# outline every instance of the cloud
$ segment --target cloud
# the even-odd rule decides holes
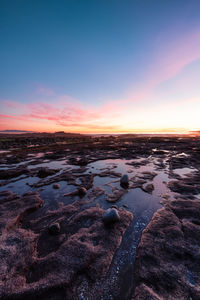
[[[198,128],[199,120],[198,113],[200,109],[200,104],[199,97],[178,102],[174,101],[167,103],[160,103],[155,106],[157,107],[142,105],[139,107],[134,103],[124,105],[124,101],[109,102],[97,108],[91,106],[86,108],[81,104],[55,101],[55,104],[41,103],[43,102],[24,104],[22,110],[27,113],[21,113],[21,104],[19,110],[14,114],[9,113],[9,105],[7,108],[7,113],[0,115],[0,129],[19,129],[24,130],[47,131],[51,132],[61,130],[72,132],[92,133],[133,132],[169,132],[177,131],[181,132]],[[16,102],[16,107],[18,106]]]
[[[143,74],[143,82],[139,83],[134,90],[130,89],[128,92],[128,97],[130,101],[141,101],[151,99],[149,98],[153,96],[156,89],[160,84],[176,76],[187,66],[191,63],[195,61],[200,59],[200,30],[198,29],[191,32],[183,34],[185,35],[179,37],[175,36],[172,38],[170,32],[170,38],[166,32],[161,35],[163,36],[157,37],[155,44],[155,51],[151,54],[150,63],[145,66],[145,70]]]
[[[57,94],[52,89],[41,86],[37,88],[36,93],[39,99],[43,96],[41,101],[35,101],[25,104],[7,99],[2,101],[2,106],[0,118],[0,129],[8,129],[6,127],[12,126],[12,128],[35,130],[44,130],[48,131],[63,130],[85,132],[121,132],[162,130],[172,128],[171,131],[176,128],[187,128],[192,129],[197,127],[197,108],[199,108],[200,103],[199,99],[189,99],[181,105],[177,99],[172,99],[175,105],[169,104],[167,106],[164,100],[160,98],[160,105],[153,106],[156,93],[156,89],[160,84],[177,75],[189,64],[194,61],[200,59],[200,30],[196,32],[185,34],[185,36],[170,40],[158,38],[155,48],[155,53],[150,60],[151,64],[146,67],[146,71],[143,76],[144,80],[138,87],[130,91],[126,98],[113,101],[106,101],[101,105],[86,105],[66,94]]]
[[[11,108],[17,109],[22,107],[23,105],[20,103],[15,101],[7,100],[3,100],[3,104],[8,107]]]
[[[32,124],[33,128],[40,123],[41,125],[41,131],[44,126],[45,122],[45,129],[47,126],[47,124],[51,127],[67,129],[79,131],[89,131],[102,130],[107,131],[116,129],[116,124],[112,124],[114,117],[119,113],[117,107],[111,109],[113,104],[106,103],[106,104],[100,107],[96,108],[91,106],[89,107],[84,107],[79,101],[63,100],[68,98],[68,96],[61,95],[63,96],[58,95],[53,104],[42,102],[23,104],[13,101],[9,102],[4,102],[4,109],[8,112],[0,115],[1,120],[7,121],[8,123],[12,120],[13,125],[22,122],[27,122],[28,125]],[[10,113],[10,103],[12,103],[12,106],[18,108],[14,114]]]

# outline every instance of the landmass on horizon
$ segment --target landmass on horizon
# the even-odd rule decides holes
[[[196,130],[185,132],[180,132],[163,130],[159,132],[141,132],[115,133],[110,133],[104,134],[106,133],[97,133],[99,134],[91,133],[87,133],[88,136],[88,134],[91,135],[126,135],[200,135],[200,130]],[[0,130],[0,135],[1,133],[10,134],[24,134],[28,133],[43,134],[47,133],[52,134],[85,134],[83,133],[68,132],[62,131],[50,132],[52,131],[46,132],[40,132],[24,130],[13,130],[9,129],[11,130]]]

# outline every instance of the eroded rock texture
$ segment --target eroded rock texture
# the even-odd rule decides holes
[[[83,208],[81,201],[77,201],[72,204],[65,206],[61,206],[57,211],[46,211],[39,208],[42,203],[42,199],[35,193],[25,195],[21,197],[8,192],[1,194],[0,210],[1,216],[1,231],[2,233],[0,241],[1,245],[0,252],[0,299],[80,299],[86,295],[89,299],[95,299],[95,294],[100,295],[102,291],[101,280],[105,277],[111,263],[116,250],[119,246],[124,232],[128,226],[132,219],[132,214],[122,209],[118,211],[120,218],[119,222],[105,226],[102,220],[104,210],[98,207],[93,207]],[[52,235],[49,230],[49,225],[58,223],[60,227],[58,234]]]
[[[173,300],[177,299],[182,300],[191,299],[196,300],[200,299],[200,218],[200,200],[175,200],[162,209],[157,212],[150,223],[144,231],[139,245],[136,263],[136,288],[135,293],[132,299],[139,300],[147,299],[158,300],[164,299]]]

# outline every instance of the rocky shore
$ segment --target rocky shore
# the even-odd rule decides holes
[[[68,299],[86,300],[101,299],[110,300],[114,299],[159,300],[200,300],[200,146],[200,138],[184,137],[140,137],[127,135],[120,137],[85,138],[77,136],[70,138],[70,143],[59,143],[64,137],[49,140],[49,135],[44,143],[40,138],[40,145],[34,145],[23,150],[15,147],[16,143],[23,143],[24,138],[9,143],[8,153],[0,152],[0,299]],[[31,144],[34,140],[27,137],[26,143]],[[1,140],[2,149],[6,149],[6,144]]]

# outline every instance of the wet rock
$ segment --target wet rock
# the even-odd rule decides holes
[[[200,213],[200,200],[187,200],[179,199],[171,202],[155,214],[152,220],[144,231],[138,248],[138,252],[136,260],[136,289],[132,299],[136,300],[157,299],[167,299],[171,300],[178,299],[200,299],[200,292],[198,282],[200,282],[200,263],[199,259],[200,239],[200,227],[192,221],[197,219]]]
[[[117,178],[121,177],[121,173],[119,173],[109,170],[105,170],[107,171],[104,171],[98,174],[99,177],[104,177]]]
[[[123,187],[127,188],[129,185],[129,178],[127,174],[125,174],[121,177],[120,181],[120,185]]]
[[[81,182],[82,187],[83,186],[88,190],[93,187],[94,174],[80,174],[82,175],[78,175],[80,176],[78,177]]]
[[[81,166],[86,166],[88,164],[88,160],[85,158],[83,158],[79,160],[77,164]]]
[[[70,159],[70,163],[74,165],[82,166],[86,166],[89,162],[87,158],[83,157],[79,159],[80,158],[72,157]]]
[[[78,299],[83,291],[80,288],[80,283],[84,283],[84,296],[88,299],[95,299],[95,295],[100,295],[101,278],[105,278],[115,253],[121,243],[122,237],[132,219],[132,214],[124,210],[119,210],[120,221],[117,226],[110,227],[108,235],[108,229],[102,224],[102,218],[104,211],[98,207],[94,207],[83,209],[80,200],[71,204],[60,208],[55,211],[50,211],[29,215],[23,222],[23,227],[19,228],[12,222],[13,226],[6,229],[0,239],[0,299],[39,299],[43,300],[50,299]],[[62,228],[62,234],[52,236],[46,229],[49,223],[55,226],[55,220],[59,220],[59,223]],[[23,199],[15,196],[15,203]],[[8,199],[12,199],[13,195],[7,194]]]
[[[38,172],[37,171],[37,176],[40,178],[45,178],[45,177],[53,175],[59,171],[57,170],[51,169],[44,167],[45,168],[40,168]]]
[[[81,197],[85,196],[87,193],[87,189],[83,187],[79,187],[81,188],[78,188],[78,195]]]
[[[114,208],[111,208],[107,209],[107,210],[103,216],[103,218],[102,219],[105,225],[109,225],[119,221],[120,219],[119,214],[117,210],[117,209]]]
[[[13,226],[17,226],[21,223],[22,223],[25,217],[32,212],[33,212],[42,206],[43,202],[44,201],[40,198],[38,193],[34,193],[30,192],[25,194],[21,197],[16,194],[15,194],[10,191],[0,192],[0,232],[4,230],[3,229],[12,227]]]
[[[17,177],[22,175],[29,174],[30,172],[27,168],[23,166],[20,166],[14,169],[1,170],[0,173],[0,179],[9,179]]]
[[[150,194],[152,193],[154,189],[154,185],[152,184],[148,184],[144,186],[143,185],[142,190]]]
[[[195,185],[195,183],[194,181],[192,185],[192,183],[187,181],[188,180],[181,180],[177,181],[171,181],[168,183],[168,187],[174,192],[182,194],[188,194],[186,195],[193,194],[198,194],[200,190],[200,186]]]
[[[55,189],[59,189],[60,187],[60,185],[58,184],[53,184],[53,188]]]
[[[106,201],[110,202],[111,203],[119,201],[122,197],[122,196],[128,191],[124,189],[124,190],[115,189],[112,194],[107,194],[106,197]]]
[[[58,223],[54,223],[50,225],[48,229],[50,234],[52,235],[56,235],[60,233],[60,224]]]
[[[67,170],[65,170],[60,173],[61,174],[57,174],[54,176],[52,176],[48,178],[43,178],[37,182],[31,185],[33,187],[37,188],[42,187],[46,185],[54,184],[54,183],[62,181],[66,181],[70,184],[73,185],[77,185],[76,182],[76,178],[72,173]],[[55,171],[58,172],[58,170]]]
[[[154,172],[150,172],[146,171],[147,172],[142,172],[142,173],[138,175],[138,177],[143,179],[146,180],[152,181],[153,179],[153,178],[158,174]]]

